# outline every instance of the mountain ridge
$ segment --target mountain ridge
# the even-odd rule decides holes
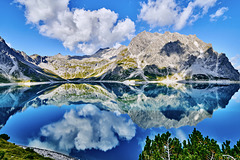
[[[21,81],[50,81],[67,80],[110,81],[124,81],[128,80],[135,81],[161,81],[166,80],[181,81],[186,80],[195,81],[224,80],[239,81],[240,77],[239,73],[232,65],[224,53],[220,54],[213,50],[212,45],[201,40],[195,35],[184,35],[177,33],[164,32],[164,34],[158,33],[152,33],[144,31],[135,36],[128,46],[121,46],[117,49],[113,48],[107,48],[101,49],[91,56],[66,56],[59,54],[52,56],[42,56],[35,54],[29,56],[23,52],[17,51],[7,46],[4,40],[0,37],[0,65],[9,67],[4,70],[0,68],[0,82],[12,82],[20,80]],[[10,67],[16,68],[17,76],[13,75],[14,71],[10,71]],[[6,65],[12,61],[16,64]],[[23,63],[24,67],[19,66],[19,63]],[[36,74],[37,76],[31,76]]]
[[[58,76],[51,73],[45,71],[41,68],[33,63],[31,63],[31,58],[25,53],[21,51],[17,51],[14,49],[9,47],[6,43],[4,39],[0,37],[0,82],[21,82],[36,81],[40,82],[44,81],[48,81],[55,80],[53,81],[62,80],[62,78],[58,77]]]

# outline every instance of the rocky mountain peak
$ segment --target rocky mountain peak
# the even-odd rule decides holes
[[[164,34],[158,33],[152,33],[144,31],[139,34],[134,38],[133,38],[128,47],[128,50],[131,54],[133,58],[137,60],[138,68],[145,70],[145,73],[151,74],[148,76],[156,75],[161,77],[165,76],[169,77],[170,74],[175,79],[192,79],[192,77],[202,77],[201,74],[204,75],[205,79],[224,79],[239,80],[239,75],[238,71],[233,68],[227,57],[219,54],[213,50],[212,44],[206,43],[201,40],[195,35],[184,35],[177,33],[165,32]]]
[[[0,38],[0,50],[5,49],[10,47],[6,44],[6,43],[4,39],[1,37]]]
[[[60,59],[68,59],[69,57],[69,55],[63,55],[60,53],[56,54],[58,55],[53,56],[53,58]]]
[[[164,34],[158,33],[152,33],[144,31],[139,34],[134,38],[132,40],[129,45],[129,49],[131,53],[133,53],[137,54],[143,52],[145,49],[146,51],[146,52],[150,50],[154,51],[154,52],[162,48],[165,44],[178,41],[187,46],[188,46],[190,51],[198,51],[203,53],[204,52],[209,48],[213,46],[209,43],[206,43],[201,40],[195,35],[184,35],[177,33],[165,32]]]
[[[0,71],[5,78],[10,79],[15,76],[24,79],[31,79],[25,77],[30,73],[33,75],[35,69],[40,72],[48,77],[51,76],[51,77],[67,79],[96,80],[124,81],[128,80],[139,81],[156,81],[171,80],[175,81],[186,80],[202,81],[217,80],[230,80],[239,81],[240,75],[238,71],[232,66],[225,54],[219,54],[215,51],[210,43],[206,43],[201,40],[195,35],[184,35],[177,33],[165,32],[164,34],[158,33],[152,33],[144,31],[140,33],[134,38],[132,40],[128,46],[120,46],[118,49],[114,48],[105,48],[101,49],[93,55],[89,56],[65,56],[60,53],[54,56],[43,56],[35,55],[29,56],[23,52],[17,51],[8,47],[3,39],[0,41],[0,52],[5,53],[0,59],[0,65],[7,66],[4,71]]]
[[[0,42],[5,42],[5,41],[0,35]]]

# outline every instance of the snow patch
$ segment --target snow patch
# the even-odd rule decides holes
[[[197,41],[194,41],[194,45],[198,48],[199,48],[199,45]]]

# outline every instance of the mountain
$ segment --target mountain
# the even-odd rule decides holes
[[[23,52],[19,51],[17,51],[9,47],[4,40],[0,36],[0,82],[4,83],[13,82],[20,82],[35,81],[40,82],[42,81],[61,80],[63,79],[54,74],[39,67],[33,63],[31,63],[32,59],[27,55]]]
[[[240,74],[231,64],[225,54],[220,54],[214,51],[211,44],[205,43],[196,37],[196,35],[183,35],[176,33],[165,32],[164,34],[156,33],[150,33],[145,31],[134,37],[128,46],[122,46],[117,49],[113,48],[109,48],[101,49],[92,56],[64,56],[60,54],[53,56],[46,56],[34,55],[28,56],[22,52],[11,49],[6,45],[2,38],[0,42],[0,51],[1,55],[0,59],[0,63],[2,67],[0,74],[2,82],[15,81],[18,79],[38,81],[42,81],[50,79],[50,78],[70,80],[104,80],[123,81],[127,80],[144,81],[155,81],[172,80],[176,81],[187,80],[191,80],[195,81],[200,80],[225,80],[240,81]],[[36,73],[40,76],[35,76]],[[21,67],[23,63],[24,67]]]

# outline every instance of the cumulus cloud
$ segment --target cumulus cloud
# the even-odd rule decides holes
[[[223,7],[219,9],[215,12],[215,13],[210,15],[210,21],[216,21],[219,17],[223,16],[223,15],[227,10],[228,12],[228,7]],[[227,17],[223,18],[226,19],[226,18]]]
[[[179,139],[182,143],[184,140],[187,140],[187,137],[185,133],[180,129],[176,129],[176,137],[179,138]]]
[[[234,100],[238,103],[240,103],[240,92],[237,92],[237,94],[236,92],[232,98]]]
[[[175,0],[148,0],[147,4],[146,2],[141,3],[141,7],[142,7],[139,15],[138,16],[139,19],[147,22],[152,28],[157,27],[172,26],[176,30],[180,30],[188,24],[191,24],[197,20],[208,12],[209,8],[214,6],[217,0],[207,0],[203,1],[201,0],[197,0],[191,1],[184,7],[176,2]],[[197,13],[194,12],[197,10]]]
[[[240,71],[240,54],[238,54],[235,56],[230,58],[230,61],[234,67],[236,69]]]
[[[175,0],[158,0],[154,1],[150,0],[146,3],[145,2],[141,3],[141,11],[139,17],[141,19],[148,22],[152,27],[161,26],[166,26],[171,25],[176,22],[175,21],[176,17],[178,14],[177,4],[173,1]]]
[[[112,112],[100,111],[96,106],[90,105],[86,105],[83,107],[79,107],[75,110],[73,109],[66,113],[64,115],[63,119],[59,121],[45,126],[41,128],[40,137],[45,137],[40,139],[38,138],[30,141],[29,146],[40,147],[40,146],[48,149],[57,150],[63,152],[68,152],[75,147],[78,150],[94,149],[98,149],[104,151],[109,150],[117,146],[119,142],[118,137],[127,140],[131,140],[135,136],[136,130],[134,123],[130,120],[128,120],[120,115]]]
[[[49,37],[62,41],[64,46],[72,51],[82,52],[86,54],[92,54],[101,47],[112,47],[119,43],[132,38],[135,32],[135,23],[128,18],[121,20],[118,19],[118,14],[108,9],[102,8],[101,9],[92,11],[83,9],[77,9],[77,8],[70,10],[68,6],[70,0],[51,0],[53,1],[45,0],[16,0],[14,1],[26,7],[25,14],[27,21],[27,23],[35,25],[39,30],[40,34]]]

